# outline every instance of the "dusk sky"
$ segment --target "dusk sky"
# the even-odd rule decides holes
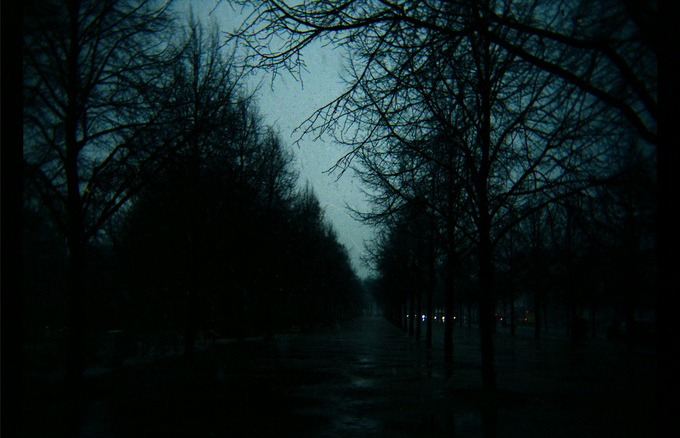
[[[363,278],[369,275],[369,271],[361,262],[361,257],[365,250],[364,242],[373,238],[373,228],[355,220],[351,217],[346,205],[366,212],[369,207],[360,189],[360,183],[350,170],[338,180],[338,173],[326,173],[344,153],[341,146],[333,143],[329,138],[314,141],[312,135],[305,136],[298,144],[292,144],[300,138],[300,132],[292,132],[317,109],[330,102],[342,92],[343,51],[322,46],[317,41],[302,52],[309,72],[303,73],[303,83],[297,82],[289,74],[278,75],[273,84],[270,75],[249,76],[247,85],[252,91],[261,81],[262,85],[256,95],[256,100],[260,113],[264,116],[266,124],[275,127],[286,145],[294,152],[296,160],[296,169],[299,173],[299,184],[302,188],[308,180],[325,210],[327,220],[332,223],[341,241],[348,249],[357,274]],[[236,6],[232,7],[228,1],[206,0],[195,2],[187,2],[207,27],[214,16],[221,33],[230,31],[239,26],[243,18]]]

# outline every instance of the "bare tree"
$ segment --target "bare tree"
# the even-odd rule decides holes
[[[605,149],[592,148],[593,127],[603,114],[599,111],[584,113],[582,108],[589,102],[586,95],[568,87],[559,88],[552,76],[518,63],[515,56],[493,47],[484,36],[450,40],[422,32],[399,44],[391,40],[391,50],[377,57],[374,52],[359,52],[362,60],[372,60],[372,65],[353,70],[351,83],[358,83],[360,90],[348,97],[334,117],[349,117],[358,133],[347,139],[343,130],[334,139],[350,148],[344,163],[357,160],[356,168],[373,187],[382,185],[382,198],[376,200],[385,208],[396,197],[412,202],[417,199],[409,190],[418,178],[410,175],[431,173],[431,181],[446,185],[449,196],[448,208],[434,196],[428,201],[432,214],[449,219],[445,228],[457,230],[475,244],[479,266],[480,306],[485,387],[494,388],[492,333],[494,322],[493,252],[498,242],[519,220],[553,201],[590,185],[595,171],[603,171],[592,163]],[[463,206],[470,221],[453,221]],[[400,29],[397,34],[402,40],[407,29]],[[464,198],[453,193],[464,191]]]
[[[297,75],[304,66],[303,49],[314,39],[324,38],[349,50],[348,91],[315,113],[303,125],[303,133],[320,136],[329,133],[350,151],[337,164],[342,172],[356,161],[399,189],[401,155],[410,154],[447,170],[464,191],[473,230],[457,228],[475,243],[479,268],[483,379],[485,389],[496,389],[492,342],[494,293],[493,250],[505,233],[521,220],[550,203],[589,187],[595,179],[604,177],[601,158],[615,142],[620,129],[610,115],[621,114],[643,139],[656,144],[656,76],[654,40],[648,38],[649,27],[624,8],[616,6],[591,8],[588,2],[563,3],[506,1],[470,2],[429,2],[349,1],[340,3],[319,1],[292,7],[274,0],[258,3],[247,21],[231,37],[248,48],[243,61],[247,68],[269,68],[275,74],[284,69]],[[456,168],[451,168],[428,147],[437,136],[452,144]]]
[[[635,128],[641,137],[654,144],[658,142],[656,127],[658,112],[657,98],[656,59],[659,48],[658,12],[653,1],[595,1],[589,0],[552,2],[539,0],[502,0],[477,3],[464,0],[452,2],[402,2],[369,0],[334,2],[322,0],[291,6],[276,0],[255,2],[255,7],[241,28],[231,35],[250,51],[244,63],[251,68],[271,68],[275,74],[284,69],[299,76],[305,66],[301,51],[315,39],[325,38],[338,45],[352,46],[359,35],[373,35],[375,44],[366,48],[375,49],[376,54],[389,49],[390,41],[380,39],[389,30],[401,26],[409,29],[433,32],[448,38],[467,38],[473,35],[482,35],[496,46],[584,91],[620,112]],[[473,5],[483,12],[483,22],[469,14]],[[563,55],[566,51],[570,54],[567,60]]]
[[[32,2],[26,6],[24,17],[24,171],[67,239],[69,258],[69,316],[66,376],[66,387],[71,403],[70,428],[77,428],[77,401],[84,369],[83,345],[85,330],[84,302],[87,294],[83,282],[87,241],[98,233],[105,221],[121,208],[139,188],[142,175],[153,169],[165,148],[148,149],[139,142],[145,132],[156,126],[161,113],[156,97],[164,93],[163,80],[170,53],[169,47],[171,23],[168,4],[164,2],[84,1],[65,1]],[[172,141],[167,137],[161,146],[166,146]]]

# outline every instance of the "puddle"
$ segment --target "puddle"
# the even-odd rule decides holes
[[[381,425],[380,421],[376,419],[360,415],[341,415],[336,418],[334,422],[335,430],[339,432],[349,432],[370,431],[375,431],[379,429]]]
[[[352,376],[351,380],[351,384],[353,387],[365,389],[366,388],[373,388],[375,385],[375,381],[374,379],[370,379],[357,376]]]

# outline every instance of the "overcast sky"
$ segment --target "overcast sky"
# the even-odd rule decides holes
[[[292,145],[300,136],[299,132],[292,132],[317,109],[330,102],[342,92],[344,87],[340,76],[343,70],[342,52],[316,43],[307,47],[303,53],[308,72],[303,73],[303,84],[295,81],[291,76],[285,74],[277,76],[272,87],[270,75],[256,95],[259,110],[268,125],[273,126],[279,131],[282,140],[291,148],[296,158],[296,169],[300,174],[299,183],[302,187],[309,181],[326,212],[326,217],[333,225],[341,241],[348,249],[357,274],[361,277],[367,277],[369,272],[360,262],[365,249],[364,243],[373,238],[373,228],[353,219],[345,204],[365,212],[370,209],[360,189],[360,183],[349,170],[337,181],[337,174],[329,174],[325,171],[332,167],[344,153],[343,148],[327,139],[314,141],[312,136],[304,137],[296,146]],[[242,20],[239,9],[232,9],[229,2],[225,0],[212,12],[221,32],[230,31],[239,25]],[[208,25],[206,18],[219,0],[201,0],[193,2],[188,1],[197,16]],[[254,88],[261,78],[251,77],[247,86]]]

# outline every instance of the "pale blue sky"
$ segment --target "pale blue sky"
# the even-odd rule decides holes
[[[343,70],[343,60],[341,51],[315,43],[306,48],[303,54],[308,71],[303,73],[303,83],[296,82],[291,75],[283,74],[278,76],[271,87],[271,76],[266,77],[256,96],[259,111],[264,117],[265,123],[274,127],[279,131],[281,138],[295,154],[301,187],[309,180],[326,213],[326,217],[333,225],[341,241],[348,249],[357,274],[363,278],[370,274],[360,261],[365,249],[364,242],[373,238],[373,228],[353,219],[345,205],[364,211],[369,210],[369,206],[360,190],[360,184],[351,171],[346,172],[337,182],[337,174],[324,173],[344,154],[343,148],[327,138],[314,141],[311,135],[304,137],[296,146],[292,145],[301,135],[292,131],[317,109],[330,102],[342,92],[344,87],[340,76]],[[239,9],[233,9],[227,0],[221,2],[213,14],[221,32],[230,31],[240,24]],[[204,20],[219,0],[198,0],[190,3],[197,17]],[[252,77],[248,77],[248,85],[252,90],[263,77]]]

